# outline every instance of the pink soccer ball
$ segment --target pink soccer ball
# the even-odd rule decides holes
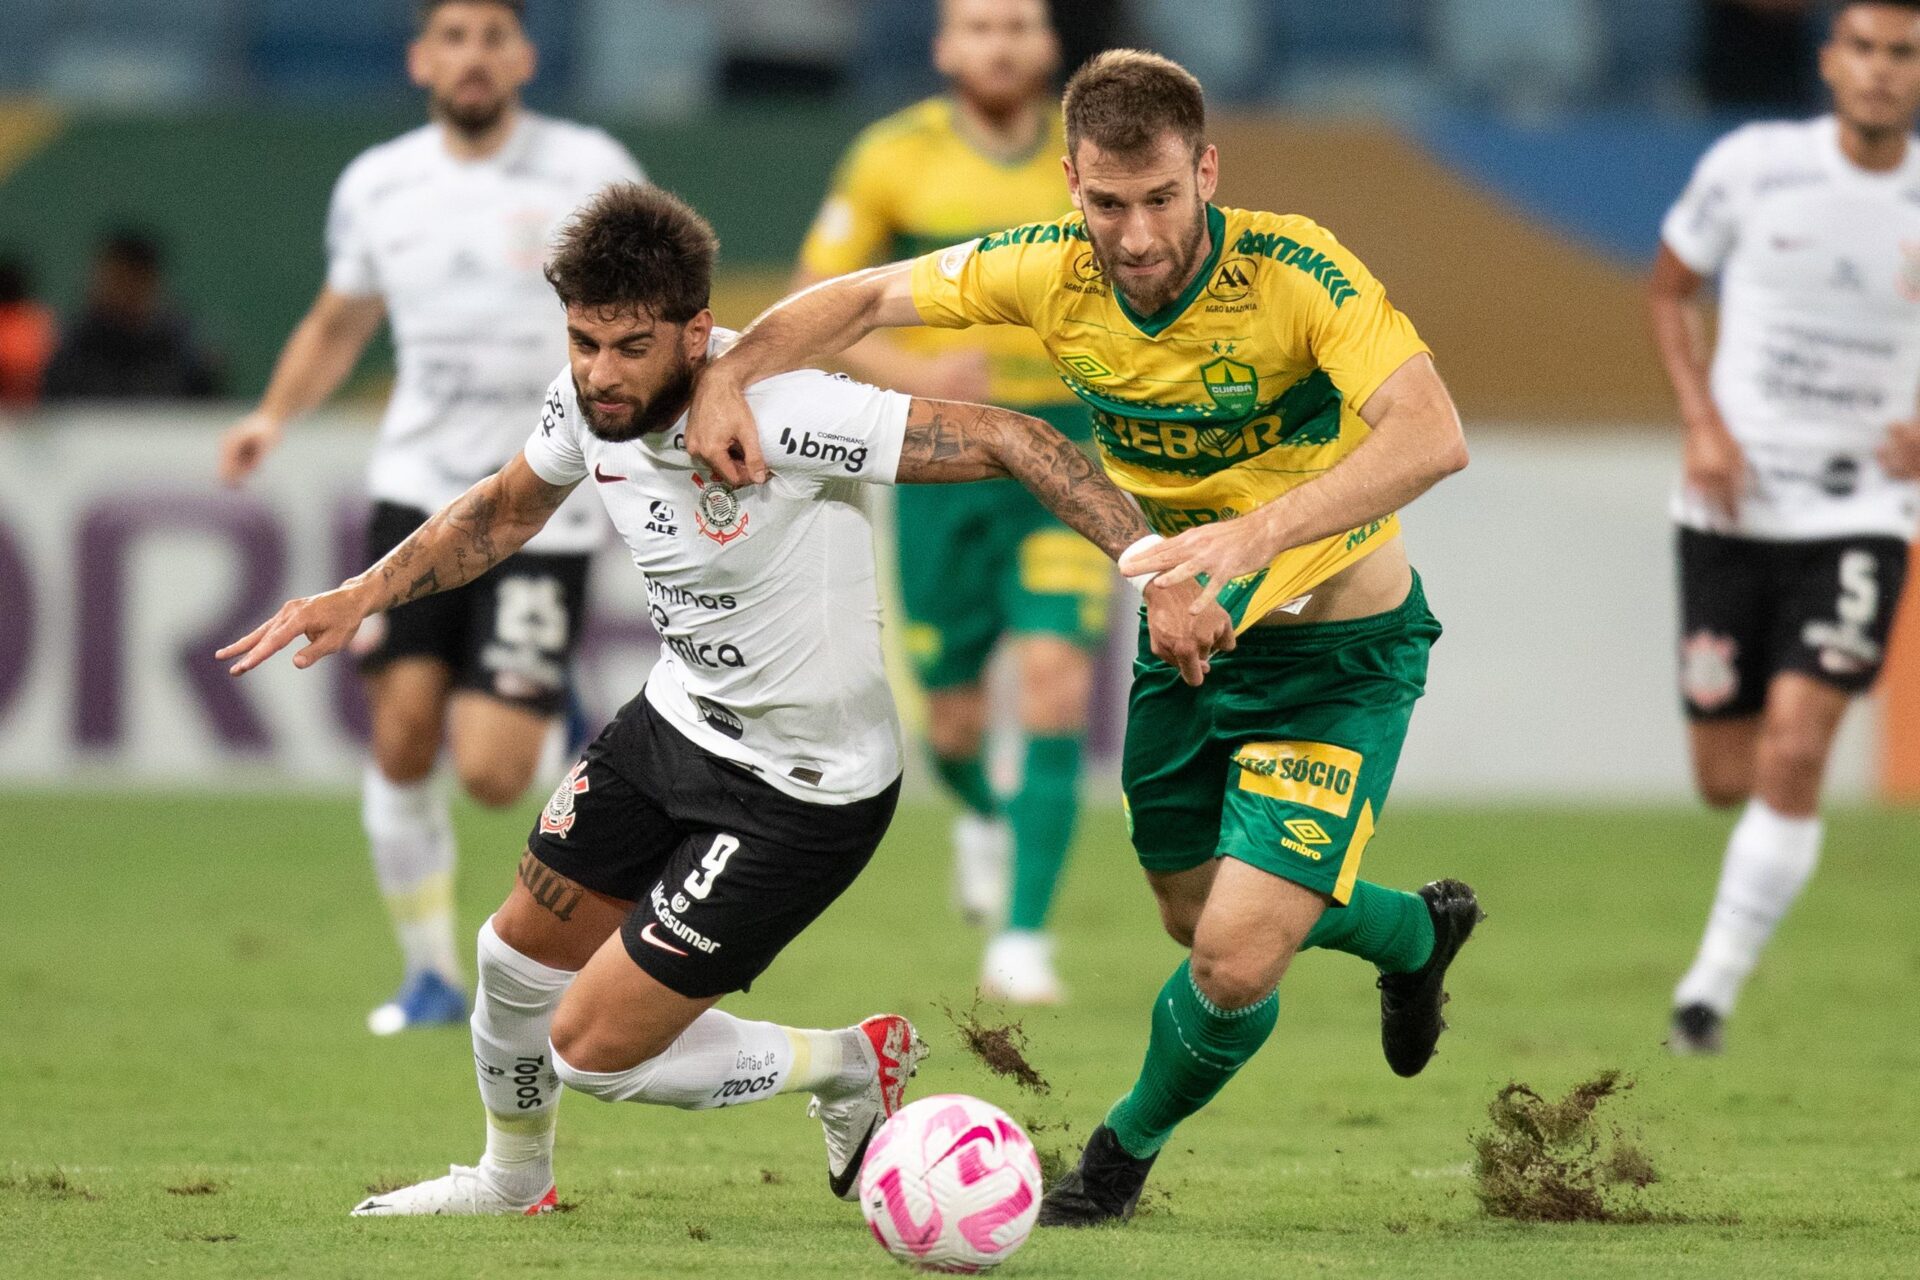
[[[875,1133],[865,1158],[859,1183],[861,1209],[877,1241],[896,1258],[923,1270],[973,1274],[993,1268],[1024,1245],[1034,1226],[1043,1189],[1039,1158],[1028,1136],[1008,1114],[981,1099],[947,1093],[924,1098],[903,1107]]]

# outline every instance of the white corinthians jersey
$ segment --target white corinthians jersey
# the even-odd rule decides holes
[[[539,408],[554,367],[567,359],[563,310],[541,274],[548,248],[564,220],[604,185],[642,178],[638,167],[624,148],[600,130],[524,112],[501,150],[481,161],[460,160],[447,151],[439,126],[429,125],[362,153],[343,173],[334,189],[328,222],[328,287],[341,294],[381,297],[389,316],[397,358],[397,376],[368,472],[372,497],[433,513],[511,459]],[[564,506],[528,549],[546,552],[588,551],[599,545],[601,526],[587,498]]]
[[[894,483],[902,448],[909,398],[830,374],[800,370],[756,383],[747,392],[772,478],[736,493],[697,469],[685,448],[686,420],[633,442],[605,443],[586,429],[570,373],[553,381],[540,425],[523,449],[531,470],[555,486],[590,480],[646,579],[651,619],[663,649],[645,687],[651,704],[701,748],[751,768],[783,793],[818,803],[846,803],[879,794],[902,772],[901,734],[882,658],[872,527],[873,485]]]
[[[1703,157],[1687,189],[1664,221],[1663,240],[1675,255],[1698,274],[1720,276],[1719,337],[1710,375],[1714,401],[1749,462],[1749,491],[1733,523],[1682,487],[1673,514],[1683,525],[1759,538],[1793,540],[1871,534],[1911,537],[1920,521],[1920,485],[1891,479],[1873,456],[1892,423],[1914,419],[1920,392],[1920,144],[1910,139],[1903,165],[1888,173],[1869,173],[1850,162],[1840,148],[1838,122],[1831,116],[1810,121],[1751,124],[1723,138]]]

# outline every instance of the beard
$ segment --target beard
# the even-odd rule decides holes
[[[463,103],[436,95],[431,100],[432,115],[469,139],[481,137],[498,125],[507,111],[511,97],[507,95],[479,102]]]
[[[1201,259],[1206,232],[1206,217],[1203,203],[1196,202],[1194,217],[1189,231],[1169,252],[1170,269],[1160,284],[1149,286],[1150,292],[1138,292],[1139,286],[1128,288],[1121,284],[1122,277],[1115,271],[1115,256],[1096,238],[1089,224],[1088,235],[1097,261],[1115,290],[1123,294],[1133,310],[1143,316],[1153,315],[1176,299],[1188,284]]]
[[[599,416],[593,406],[591,397],[576,384],[576,393],[586,425],[596,438],[609,443],[627,442],[669,428],[685,411],[690,401],[696,370],[694,362],[683,362],[650,400],[620,397],[621,402],[632,406],[632,413],[625,422],[609,421]]]

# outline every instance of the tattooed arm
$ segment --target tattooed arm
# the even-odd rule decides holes
[[[534,473],[520,454],[499,472],[479,483],[435,515],[374,566],[331,591],[285,603],[274,617],[215,654],[221,660],[241,655],[229,669],[234,676],[245,674],[302,634],[311,642],[293,656],[294,666],[304,668],[344,647],[366,617],[429,595],[466,584],[514,553],[539,531],[573,488],[551,485]]]
[[[1006,476],[1016,479],[1055,515],[1115,560],[1133,543],[1152,534],[1136,506],[1085,453],[1044,421],[1000,408],[962,402],[915,398],[911,401],[897,479],[899,483],[954,483]]]
[[[1114,559],[1151,533],[1136,505],[1075,445],[1043,421],[996,407],[915,397],[911,400],[897,479],[898,483],[954,483],[1004,476],[1016,479],[1056,516]],[[1153,653],[1177,667],[1188,684],[1200,685],[1212,653],[1234,648],[1232,619],[1216,604],[1197,605],[1201,591],[1193,582],[1165,585],[1153,582],[1145,590],[1151,645]]]

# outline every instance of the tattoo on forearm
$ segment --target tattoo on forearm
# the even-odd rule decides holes
[[[504,521],[497,476],[478,485],[431,518],[372,569],[384,589],[385,607],[402,604],[472,581],[505,558],[525,540],[504,538],[503,533],[541,524],[566,498],[569,489],[542,485],[530,510],[515,516],[515,521]]]
[[[584,890],[572,882],[552,871],[527,850],[519,864],[518,877],[536,903],[563,922],[569,921],[572,913],[584,897]]]

